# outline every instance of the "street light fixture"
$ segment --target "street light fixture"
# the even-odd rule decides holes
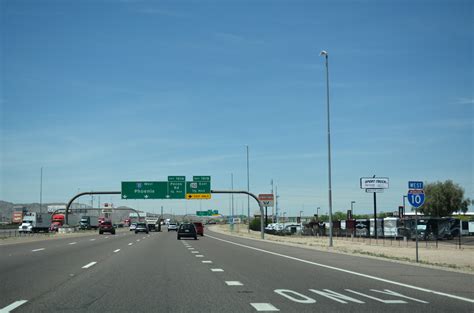
[[[329,90],[329,81],[328,58],[328,52],[324,50],[320,52],[320,56],[325,56],[326,74],[326,78],[327,112],[327,123],[328,145],[328,188],[329,210],[329,247],[333,247],[332,227],[333,229],[332,218],[332,195],[331,172],[331,157],[330,134],[330,113]]]

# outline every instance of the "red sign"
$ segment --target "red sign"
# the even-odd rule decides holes
[[[272,194],[259,194],[258,197],[259,200],[262,201],[273,201],[274,199],[274,195]]]

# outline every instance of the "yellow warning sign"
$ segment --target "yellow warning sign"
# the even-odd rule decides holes
[[[186,194],[186,199],[211,199],[211,194]]]

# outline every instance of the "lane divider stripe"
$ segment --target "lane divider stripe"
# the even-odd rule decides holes
[[[224,242],[238,246],[257,251],[297,261],[304,263],[321,267],[350,274],[362,277],[395,285],[407,288],[425,292],[447,297],[471,303],[474,303],[474,299],[471,299],[429,289],[410,285],[374,276],[352,271],[332,266],[327,265],[305,260],[290,256],[270,251],[241,244],[230,241],[212,236],[208,235],[207,237]]]
[[[86,269],[96,264],[98,262],[92,262],[82,267],[84,269]]]
[[[7,306],[1,309],[0,308],[0,313],[7,313],[11,312],[11,311],[29,301],[25,300],[18,300]]]

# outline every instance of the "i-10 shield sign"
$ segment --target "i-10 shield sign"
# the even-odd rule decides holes
[[[423,190],[417,189],[413,189],[408,191],[408,200],[411,205],[416,208],[418,208],[422,206],[425,200],[425,195]]]

